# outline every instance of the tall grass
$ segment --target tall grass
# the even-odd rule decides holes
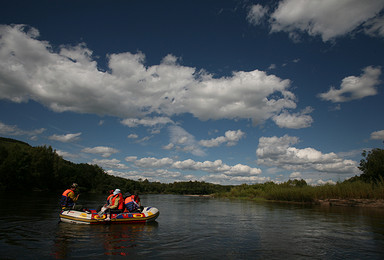
[[[360,181],[338,183],[334,185],[329,184],[318,186],[312,186],[306,185],[300,186],[296,186],[285,183],[281,184],[276,184],[271,182],[263,184],[248,185],[244,184],[232,188],[229,192],[216,194],[217,197],[242,198],[256,199],[257,198],[269,200],[301,202],[312,202],[317,200],[330,199],[384,199],[384,180],[382,179],[375,183],[368,183]]]

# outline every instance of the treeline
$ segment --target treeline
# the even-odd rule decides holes
[[[80,192],[86,192],[105,193],[110,190],[117,188],[126,191],[144,193],[161,193],[184,194],[197,194],[202,195],[228,191],[230,190],[231,186],[225,186],[202,182],[193,181],[185,182],[178,182],[167,184],[158,182],[140,181],[136,181],[110,175],[105,172],[101,167],[84,163],[78,164],[65,160],[54,151],[51,147],[43,146],[33,147],[26,143],[12,139],[0,137],[0,190],[19,190],[26,191],[31,190],[54,191],[63,190],[67,188],[74,182],[80,184]]]

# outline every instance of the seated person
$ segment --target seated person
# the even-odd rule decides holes
[[[124,203],[125,207],[125,211],[123,212],[141,212],[141,205],[139,196],[138,196],[136,192],[134,195],[132,195],[128,193],[126,193],[125,196],[126,197]]]
[[[117,214],[122,213],[124,205],[124,203],[122,195],[120,189],[116,189],[113,193],[113,197],[110,199],[110,203],[107,207],[106,214],[107,212],[107,218],[104,220],[108,221],[110,220],[111,214]]]

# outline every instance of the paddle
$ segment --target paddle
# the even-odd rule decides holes
[[[99,217],[102,217],[105,212],[108,208],[105,204],[98,213]]]

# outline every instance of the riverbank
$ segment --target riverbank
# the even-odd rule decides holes
[[[372,199],[325,199],[321,200],[318,200],[314,203],[323,206],[335,206],[354,207],[359,207],[380,208],[384,208],[384,200],[382,199],[376,199],[378,200]]]

